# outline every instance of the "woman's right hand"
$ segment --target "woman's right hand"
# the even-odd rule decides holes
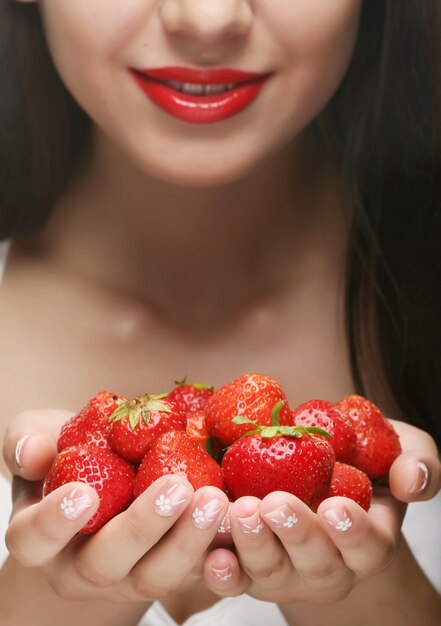
[[[105,524],[98,532],[91,536],[76,534],[99,508],[99,498],[95,490],[86,484],[79,482],[65,484],[41,499],[42,481],[56,454],[56,442],[61,426],[71,414],[63,411],[24,411],[13,420],[6,433],[4,443],[4,457],[13,476],[13,509],[5,540],[12,557],[25,567],[40,568],[56,594],[65,600],[103,600],[113,602],[139,602],[163,598],[174,592],[188,588],[202,580],[205,555],[228,508],[228,499],[222,491],[214,487],[202,487],[194,493],[191,484],[181,476],[163,476],[154,483],[124,511]],[[66,504],[68,500],[73,501],[74,514]],[[162,505],[169,498],[171,507]]]

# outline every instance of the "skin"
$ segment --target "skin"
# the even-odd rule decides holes
[[[136,625],[151,600],[159,598],[178,621],[214,602],[217,596],[243,593],[279,603],[291,623],[305,624],[317,615],[317,602],[326,603],[327,624],[346,624],[339,613],[342,603],[351,621],[374,589],[379,599],[399,582],[401,605],[412,596],[414,614],[420,619],[426,605],[436,608],[435,593],[399,539],[404,507],[387,493],[379,493],[369,514],[344,498],[325,500],[316,517],[294,497],[275,492],[262,501],[245,497],[232,505],[230,513],[236,556],[215,534],[226,507],[226,497],[213,488],[191,493],[176,518],[160,518],[151,507],[161,485],[155,484],[127,510],[90,538],[77,540],[74,535],[96,510],[92,506],[77,523],[63,519],[58,505],[73,487],[67,484],[40,502],[37,486],[54,456],[57,433],[68,414],[55,407],[75,410],[100,388],[113,388],[132,396],[145,392],[146,379],[151,391],[166,390],[180,371],[218,386],[249,370],[265,371],[280,381],[294,406],[314,396],[335,400],[354,391],[344,336],[343,291],[346,233],[340,187],[334,167],[314,147],[308,127],[334,94],[348,66],[356,38],[361,2],[353,0],[210,0],[129,0],[76,1],[44,0],[39,3],[48,42],[56,67],[72,94],[95,121],[91,153],[54,209],[53,218],[41,234],[14,240],[0,297],[0,372],[9,394],[2,403],[0,423],[5,442],[3,472],[14,475],[14,510],[6,540],[12,556],[0,572],[0,599],[19,623],[26,623],[26,606],[51,606],[44,623],[96,623]],[[169,64],[197,66],[213,64],[276,73],[254,107],[222,124],[195,128],[170,117],[152,105],[132,82],[126,67],[155,67]],[[401,503],[433,497],[440,488],[440,465],[433,440],[423,432],[399,422],[404,452],[390,471],[391,492]],[[193,527],[191,512],[206,492],[224,502],[215,524],[206,532]],[[276,529],[264,515],[288,502],[300,520],[290,533]],[[338,533],[324,518],[324,512],[346,506],[354,525],[347,534]],[[266,523],[260,535],[244,534],[239,521],[259,511]],[[419,477],[416,462],[425,462],[431,478],[422,494],[409,493]],[[32,433],[22,448],[21,468],[15,461],[15,448],[22,435]],[[401,418],[383,389],[384,407],[390,417]],[[230,567],[232,577],[222,581],[214,572]],[[21,602],[16,577],[23,581],[27,602]],[[81,600],[71,618],[65,601]],[[377,624],[383,615],[370,607],[369,612]],[[410,573],[407,582],[398,577],[403,568]],[[405,590],[420,588],[418,598]],[[96,504],[94,491],[83,486]]]

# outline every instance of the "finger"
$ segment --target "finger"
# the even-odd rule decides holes
[[[79,482],[71,482],[55,490],[39,502],[25,508],[14,515],[5,535],[5,542],[10,553],[15,558],[23,565],[28,567],[42,565],[54,557],[88,521],[92,517],[99,507],[99,496],[90,486]]]
[[[19,513],[30,506],[41,501],[43,485],[42,481],[35,481],[33,482],[25,480],[17,476],[13,477],[11,494],[12,494],[13,505],[10,520],[11,520]]]
[[[191,503],[168,533],[166,537],[136,564],[130,575],[130,583],[139,598],[146,599],[159,598],[179,588],[188,575],[194,568],[201,555],[205,552],[216,535],[218,527],[228,508],[228,500],[225,493],[214,487],[202,487],[194,495]]]
[[[235,554],[228,549],[219,548],[209,553],[205,561],[204,568],[204,580],[207,587],[217,595],[223,597],[240,595],[246,592],[251,583],[250,579],[240,567],[238,560]]]
[[[259,509],[260,499],[249,496],[245,496],[235,501],[230,508],[230,520],[233,540],[237,550],[238,559],[241,567],[252,580],[269,589],[277,588],[291,575],[292,565],[287,554],[271,530],[263,521]]]
[[[85,544],[80,548],[75,558],[76,562],[75,567],[81,578],[100,588],[106,588],[126,577],[135,565],[163,536],[169,530],[192,499],[193,489],[190,483],[180,476],[164,476],[157,480],[134,501],[129,508],[109,521]],[[110,555],[108,546],[115,546]]]
[[[3,454],[6,463],[11,473],[33,481],[43,479],[57,453],[56,444],[61,425],[72,416],[73,412],[49,409],[47,410],[35,410],[25,411],[17,415],[9,426],[5,434],[3,446]]]
[[[404,506],[388,494],[386,489],[381,489],[376,494],[368,513],[352,500],[344,497],[333,497],[322,502],[318,509],[317,514],[323,528],[332,539],[342,556],[347,566],[358,575],[364,576],[373,574],[382,570],[389,564],[397,552]]]
[[[404,452],[395,460],[390,469],[389,476],[389,485],[392,495],[402,502],[411,503],[409,502],[429,500],[436,496],[441,487],[441,463],[437,457],[429,452],[421,449],[412,449]]]
[[[262,515],[282,543],[294,567],[302,578],[307,581],[324,585],[335,584],[337,581],[341,583],[351,577],[337,547],[321,526],[316,516],[308,506],[292,494],[280,491],[271,493],[263,499],[260,507]]]

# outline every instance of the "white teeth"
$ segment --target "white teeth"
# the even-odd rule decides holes
[[[186,83],[182,83],[175,81],[169,80],[162,81],[171,87],[176,90],[186,93],[194,95],[206,95],[222,93],[231,90],[236,84],[218,85],[205,85]]]

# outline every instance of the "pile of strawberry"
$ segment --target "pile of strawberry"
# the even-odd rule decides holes
[[[291,410],[281,386],[268,376],[255,373],[242,376],[215,391],[213,387],[181,381],[170,393],[157,395],[146,394],[132,400],[105,390],[94,396],[80,412],[63,425],[58,440],[58,454],[44,481],[43,496],[67,482],[76,481],[89,483],[100,496],[100,508],[81,530],[82,534],[94,533],[107,521],[122,511],[160,476],[167,474],[182,474],[196,489],[207,484],[225,490],[231,501],[248,494],[261,498],[275,490],[292,492],[315,511],[325,498],[337,495],[351,498],[368,511],[370,504],[373,480],[386,476],[392,463],[401,450],[398,436],[392,426],[373,403],[358,395],[349,396],[336,403],[323,400],[311,400]]]

